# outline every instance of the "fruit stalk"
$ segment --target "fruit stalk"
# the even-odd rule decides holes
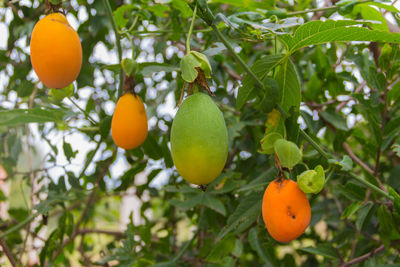
[[[190,53],[190,41],[193,30],[195,20],[197,11],[197,4],[196,4],[194,9],[191,23],[188,34],[186,41],[186,52],[187,54]]]
[[[103,0],[106,12],[109,18],[112,25],[113,30],[115,34],[117,48],[118,54],[119,64],[121,64],[122,58],[122,49],[121,45],[120,38],[115,21],[113,17],[112,10],[110,4],[108,0]],[[120,76],[117,99],[118,98],[121,97],[123,89],[123,85],[124,77],[123,69],[121,67],[119,76]]]

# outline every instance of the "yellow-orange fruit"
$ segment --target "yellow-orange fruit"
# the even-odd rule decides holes
[[[311,211],[308,199],[304,193],[299,188],[296,182],[288,179],[284,179],[280,181],[277,179],[270,183],[264,193],[262,205],[262,213],[265,224],[270,235],[276,240],[280,242],[289,242],[301,235],[309,225],[311,217]]]
[[[120,147],[129,150],[137,147],[141,145],[145,140],[147,136],[148,132],[148,123],[145,109],[143,104],[139,96],[130,93],[126,93],[119,99],[116,105],[114,113],[112,119],[111,129],[112,137],[115,143]]]
[[[32,33],[30,44],[31,62],[34,70],[41,82],[48,87],[53,88],[64,88],[73,82],[78,76],[81,68],[82,60],[82,50],[80,40],[78,34],[69,24],[65,16],[60,13],[52,13],[40,20],[35,26]]]

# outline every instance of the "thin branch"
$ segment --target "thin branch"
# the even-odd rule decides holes
[[[115,22],[109,0],[103,0],[106,12],[108,16],[112,26],[112,28],[115,34],[117,48],[118,54],[119,64],[121,64],[122,60],[122,48],[120,38],[120,36],[117,29],[116,22]],[[118,99],[122,94],[124,78],[124,73],[122,67],[120,69],[120,78],[118,92]]]
[[[77,235],[94,234],[102,234],[115,236],[117,238],[121,239],[126,237],[125,233],[118,231],[107,230],[99,229],[80,229],[77,233]]]
[[[351,148],[347,142],[344,142],[343,145],[343,147],[346,151],[350,158],[363,168],[366,171],[372,175],[374,175],[374,172],[371,167],[370,167],[355,155]]]
[[[346,141],[345,143],[344,141],[343,146],[344,148],[348,154],[350,158],[363,168],[366,171],[371,174],[375,178],[378,183],[379,187],[384,191],[386,192],[386,190],[383,184],[380,179],[370,167],[355,155],[351,148]]]
[[[14,258],[4,239],[0,238],[0,244],[3,250],[3,251],[6,255],[10,262],[13,267],[19,266],[17,264],[17,263]]]
[[[383,245],[382,245],[377,248],[359,257],[355,258],[354,259],[344,263],[340,266],[345,267],[350,266],[361,262],[366,260],[371,257],[385,250],[385,246]],[[392,245],[399,244],[400,242],[400,240],[399,240],[392,242]]]

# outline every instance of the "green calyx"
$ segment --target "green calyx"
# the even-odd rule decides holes
[[[274,150],[278,158],[281,165],[281,166],[286,168],[291,169],[302,160],[302,151],[299,149],[295,143],[282,139],[280,139],[275,141],[274,146]]]
[[[313,170],[309,170],[305,171],[299,175],[297,177],[297,183],[300,189],[305,193],[309,193],[316,194],[320,192],[324,187],[325,183],[325,175],[324,170],[321,165],[319,165]]]
[[[266,154],[272,154],[275,152],[274,147],[275,142],[278,140],[283,138],[281,134],[277,132],[274,132],[267,134],[260,140],[262,150],[261,153]]]
[[[186,82],[191,83],[195,81],[195,80],[199,74],[199,69],[203,71],[205,77],[207,78],[211,78],[212,69],[207,57],[203,54],[195,51],[191,51],[183,57],[180,63],[180,65],[182,73],[182,77]]]

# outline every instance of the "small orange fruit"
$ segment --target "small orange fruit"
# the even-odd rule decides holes
[[[145,140],[147,136],[148,132],[148,123],[145,109],[143,104],[139,96],[130,93],[126,93],[119,99],[116,105],[114,113],[112,118],[111,129],[112,138],[117,145],[118,146],[127,150],[135,148],[141,145]]]
[[[60,13],[52,13],[41,19],[35,26],[32,33],[30,44],[31,62],[34,70],[41,82],[48,87],[53,88],[64,88],[73,82],[78,76],[81,68],[82,60],[82,49],[79,37],[77,33],[69,24],[65,16]]]
[[[262,213],[265,224],[270,235],[276,240],[280,242],[289,242],[301,235],[309,225],[311,217],[311,211],[308,199],[304,193],[299,188],[296,182],[288,179],[281,180],[277,179],[270,183],[264,193],[262,205]]]

